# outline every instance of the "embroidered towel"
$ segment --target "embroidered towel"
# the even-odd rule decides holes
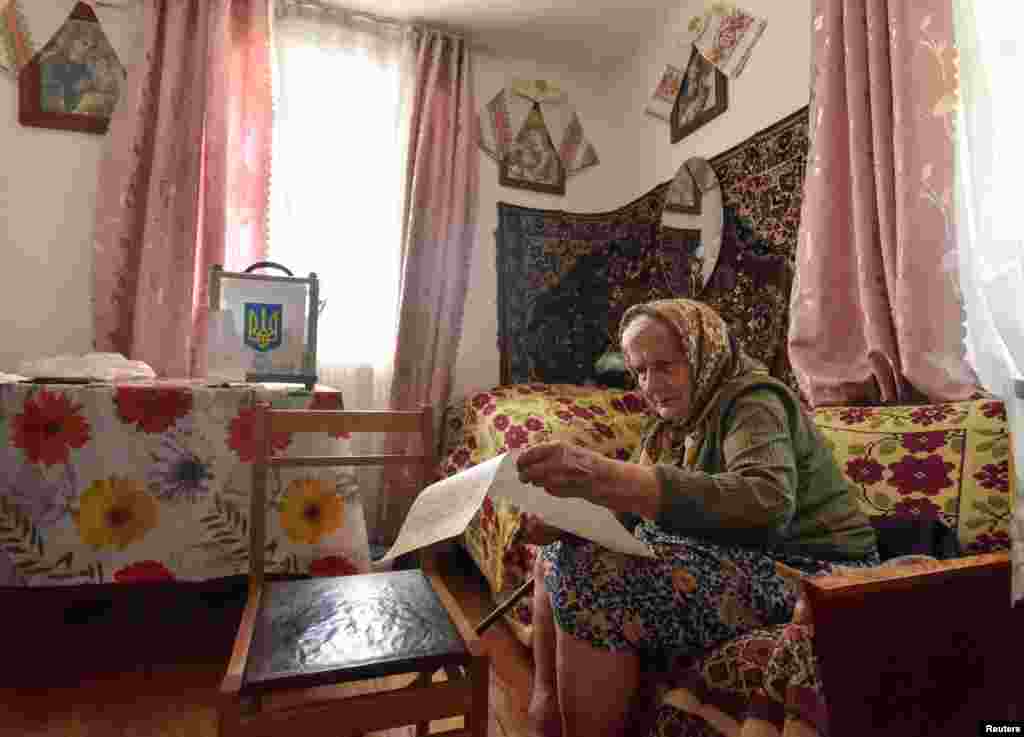
[[[734,6],[730,7],[723,3],[718,3],[702,17],[698,16],[691,19],[690,30],[699,33],[694,43],[703,56],[731,79],[739,77],[745,67],[754,48],[764,31],[767,24],[766,20]]]

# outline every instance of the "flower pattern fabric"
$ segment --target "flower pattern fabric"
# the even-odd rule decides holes
[[[1004,404],[989,398],[969,401],[916,406],[893,406],[848,408],[828,407],[815,410],[815,423],[830,444],[866,515],[939,520],[956,531],[963,551],[977,553],[1007,549],[1013,502],[1010,494],[1009,465],[1009,432]]]
[[[690,21],[689,28],[699,34],[693,43],[707,60],[728,76],[734,79],[740,76],[767,25],[767,21],[742,9],[722,3],[717,3],[702,16],[695,17]]]
[[[1008,470],[1009,440],[1005,408],[1001,402],[989,398],[965,402],[899,407],[831,407],[815,410],[814,419],[849,480],[858,490],[858,500],[866,514],[937,520],[956,529],[966,553],[1006,550],[1010,547],[1009,523],[1012,507]],[[797,621],[761,628],[713,647],[694,658],[681,658],[670,664],[651,736],[676,737],[735,734],[740,725],[755,725],[767,736],[828,734],[827,711],[813,645],[813,627]],[[606,437],[591,426],[598,417],[615,431],[615,438],[598,447],[607,454],[626,459],[638,442],[645,415],[641,398],[635,392],[521,383],[479,392],[450,407],[444,418],[442,474],[448,476],[507,450],[502,432],[493,425],[498,416],[505,431],[515,425],[528,431],[528,443],[555,436],[592,447]],[[462,541],[488,580],[496,601],[500,603],[531,574],[539,548],[512,543],[519,526],[519,510],[500,501],[487,500]],[[658,628],[627,612],[622,618],[596,622],[603,631],[615,623],[624,641],[642,643]],[[528,596],[505,615],[515,635],[528,646],[531,638],[531,602]],[[670,575],[671,587],[680,596],[692,595],[700,585],[698,577],[683,567]],[[725,617],[745,617],[741,600],[723,601]],[[590,585],[607,584],[603,567]],[[897,483],[905,477],[903,494]]]
[[[342,405],[339,393],[323,388],[310,392],[278,386],[210,389],[199,382],[157,381],[111,386],[0,384],[0,585],[47,586],[67,584],[193,581],[248,573],[249,497],[252,479],[254,401],[267,401],[282,408],[334,408]],[[343,575],[369,571],[369,553],[359,493],[349,474],[284,469],[270,475],[267,503],[267,572],[323,575]],[[272,439],[275,452],[316,455],[343,453],[337,445],[346,439],[282,434]]]
[[[474,393],[448,411],[444,419],[444,439],[440,474],[450,476],[506,451],[548,440],[559,439],[591,448],[611,457],[626,460],[639,441],[647,416],[643,399],[637,392],[613,389],[600,389],[568,385],[516,384]],[[518,509],[504,500],[485,499],[483,507],[470,523],[463,537],[464,545],[488,580],[492,591],[500,599],[522,584],[531,574],[536,548],[512,542],[521,522]],[[528,642],[530,619],[529,607],[524,605],[514,609],[512,624],[519,636]]]
[[[790,288],[802,197],[802,185],[808,147],[807,110],[799,110],[710,160],[721,187],[723,199],[723,240],[710,279],[698,294],[691,285],[695,252],[672,233],[659,238],[659,226],[667,182],[611,212],[590,214],[537,209],[499,203],[497,238],[501,383],[545,382],[551,384],[601,383],[594,364],[616,342],[619,319],[634,304],[660,298],[691,297],[710,305],[728,322],[730,332],[747,354],[766,365],[773,375],[796,389],[786,352]]]
[[[959,70],[951,3],[929,2],[868,3],[851,0],[815,0],[812,9],[811,149],[804,188],[789,330],[789,354],[803,394],[813,406],[851,404],[961,401],[977,396],[977,379],[965,359],[963,327],[964,317],[956,247],[955,156],[954,133],[958,104]],[[926,417],[925,409],[920,424],[942,419]]]
[[[90,436],[88,423],[80,412],[81,406],[73,403],[61,393],[43,390],[25,402],[21,412],[15,416],[13,444],[25,451],[29,460],[34,463],[42,463],[49,466],[67,463],[71,448],[80,448],[88,442]]]
[[[790,621],[798,598],[795,589],[776,572],[775,559],[813,576],[832,571],[829,565],[805,556],[791,555],[775,558],[755,549],[709,543],[699,539],[668,534],[652,522],[644,522],[634,532],[658,557],[647,559],[611,552],[590,541],[577,544],[557,542],[542,549],[545,583],[557,623],[562,630],[603,650],[631,650],[652,663],[664,664],[678,658],[698,656],[711,647],[754,629]],[[848,561],[844,565],[857,567],[879,564],[877,554],[864,561]]]

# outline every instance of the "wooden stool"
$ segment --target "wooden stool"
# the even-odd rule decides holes
[[[268,465],[344,465],[353,458],[271,458],[267,439],[276,431],[329,430],[338,432],[424,430],[432,426],[430,412],[364,413],[312,411],[275,411],[261,405],[258,424],[265,452],[257,459],[252,510],[249,596],[222,686],[219,713],[219,737],[332,737],[416,724],[418,736],[428,734],[429,721],[464,715],[465,727],[439,733],[452,736],[486,737],[488,722],[489,660],[471,626],[462,618],[428,551],[422,557],[424,569],[341,577],[267,581],[262,574],[264,473]],[[361,680],[415,673],[415,681],[398,689],[352,693]],[[375,456],[370,462],[398,463],[397,456]],[[433,683],[432,676],[443,668],[449,680]],[[403,461],[424,463],[423,458],[400,456]],[[432,447],[427,436],[423,447]]]

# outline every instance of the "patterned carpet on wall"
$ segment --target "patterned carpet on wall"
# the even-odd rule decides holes
[[[724,316],[744,349],[770,367],[772,373],[796,388],[786,353],[788,311],[808,143],[807,110],[806,106],[710,160],[723,189],[724,225],[721,252],[707,285],[696,294],[692,274],[700,269],[695,252],[697,241],[687,230],[674,233],[672,238],[658,239],[658,223],[667,181],[613,212],[576,213],[528,208],[506,203],[498,203],[497,250],[499,334],[502,384],[529,382],[585,384],[595,382],[594,362],[615,343],[618,320],[628,307],[641,301],[672,296],[691,296],[711,304]]]

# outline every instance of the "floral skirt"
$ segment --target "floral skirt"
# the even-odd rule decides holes
[[[557,542],[543,548],[544,581],[558,626],[569,634],[601,648],[615,650],[632,649],[642,656],[659,662],[697,654],[717,644],[762,627],[791,621],[798,591],[775,571],[776,560],[812,576],[830,572],[832,563],[801,555],[767,552],[762,549],[717,544],[702,539],[670,535],[650,521],[638,525],[634,534],[652,548],[658,557],[649,559],[616,553],[591,542]],[[866,559],[841,563],[847,566],[879,565],[877,552]]]

